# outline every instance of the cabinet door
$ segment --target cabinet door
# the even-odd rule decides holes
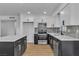
[[[71,25],[79,25],[79,4],[77,4],[73,3],[75,4],[70,4],[71,6]]]
[[[53,41],[52,36],[49,36],[49,43],[51,47],[52,49],[53,47]]]
[[[34,34],[34,44],[38,44],[38,35],[36,34]]]
[[[65,22],[64,21],[65,25],[70,25],[71,17],[71,7],[72,6],[68,5],[60,12],[60,14],[61,24],[63,19]]]
[[[58,54],[59,50],[58,52],[59,47],[58,49],[59,45],[59,42],[54,40],[53,39],[53,43],[54,53],[55,56],[58,56],[59,52]]]
[[[17,46],[15,46],[14,49],[14,54],[15,56],[19,56],[19,53],[18,55],[19,51],[19,47]]]
[[[23,54],[25,50],[25,48],[24,41],[21,46],[21,53]]]
[[[73,45],[74,47],[73,42],[74,41],[66,41],[62,42],[62,55],[65,56],[73,56],[74,54]]]
[[[27,47],[27,37],[24,37],[24,44],[26,50]]]

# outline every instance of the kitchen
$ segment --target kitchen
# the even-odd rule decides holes
[[[52,56],[79,56],[79,48],[78,43],[79,45],[79,25],[78,21],[79,17],[78,15],[79,15],[78,9],[79,11],[79,3],[3,3],[1,4],[0,2],[0,56],[49,56],[47,55]]]

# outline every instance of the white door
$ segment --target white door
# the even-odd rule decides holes
[[[34,23],[32,22],[24,22],[23,25],[23,34],[27,35],[27,42],[32,42],[33,44],[34,40]]]
[[[16,30],[15,25],[15,21],[7,20],[2,20],[1,23],[1,36],[7,36],[12,35],[16,35]]]

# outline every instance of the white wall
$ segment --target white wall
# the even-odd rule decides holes
[[[27,42],[32,42],[33,44],[34,40],[34,25],[30,25],[33,23],[33,18],[32,16],[27,16],[26,14],[22,14],[21,12],[20,17],[20,34],[27,35]],[[32,23],[30,23],[31,21]]]
[[[43,14],[42,16],[36,16],[34,19],[34,27],[37,27],[39,22],[46,22],[47,23],[47,27],[52,27],[52,26],[54,23],[53,17],[51,16],[44,16],[43,18]]]
[[[53,16],[54,23],[54,27],[60,27],[61,25],[61,21],[58,15],[54,15],[56,16]]]
[[[54,21],[52,16],[50,16],[38,15],[37,16],[29,15],[29,16],[24,13],[21,13],[20,16],[20,20],[21,18],[20,22],[21,28],[20,27],[21,31],[22,34],[22,22],[29,22],[27,20],[29,17],[30,21],[30,22],[34,22],[34,27],[37,27],[39,22],[46,22],[47,23],[47,27],[52,27],[52,25],[56,22]]]

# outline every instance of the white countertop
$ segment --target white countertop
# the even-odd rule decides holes
[[[10,36],[0,37],[0,42],[14,42],[25,36],[26,35],[12,35],[14,36]]]
[[[79,41],[79,39],[68,36],[64,35],[62,35],[55,33],[47,33],[49,34],[54,37],[55,37],[61,41]]]

